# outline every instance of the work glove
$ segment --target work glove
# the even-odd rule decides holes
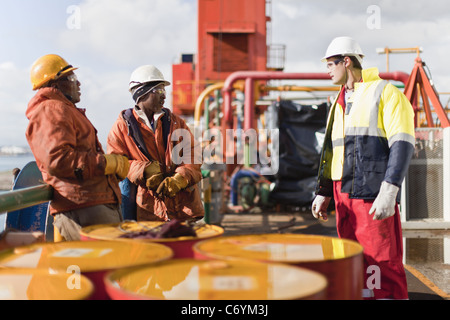
[[[144,173],[143,173],[147,188],[155,191],[159,185],[164,179],[164,175],[161,172],[160,168],[160,164],[156,161],[152,161],[144,170]]]
[[[169,198],[173,198],[180,191],[188,186],[188,180],[178,173],[177,172],[174,176],[165,178],[159,186],[156,192],[157,194],[169,197]]]
[[[395,210],[396,200],[399,189],[400,188],[396,186],[387,182],[383,181],[378,195],[374,201],[372,206],[369,212],[370,215],[374,214],[373,220],[381,220],[392,216],[395,214]]]
[[[107,175],[116,174],[116,175],[120,180],[124,180],[127,176],[128,172],[130,168],[130,165],[127,157],[121,155],[115,154],[105,154],[104,156],[106,160],[105,175]]]
[[[146,184],[147,188],[151,190],[156,191],[158,187],[163,181],[165,178],[164,174],[162,173],[158,173],[160,174],[156,174],[147,179],[146,180]]]
[[[317,219],[322,218],[323,220],[327,220],[327,209],[331,200],[331,197],[321,196],[323,195],[317,195],[314,200],[312,206],[312,212],[313,216]]]
[[[148,179],[154,175],[162,173],[161,172],[160,166],[159,162],[155,161],[151,161],[149,165],[145,167],[144,172],[144,179]]]

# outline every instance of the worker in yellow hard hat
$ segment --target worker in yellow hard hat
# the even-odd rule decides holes
[[[333,83],[342,87],[330,110],[320,164],[316,196],[312,205],[312,212],[315,218],[327,218],[327,207],[334,196],[336,212],[337,230],[340,237],[358,241],[364,248],[365,276],[371,280],[366,282],[365,296],[377,299],[408,299],[408,293],[402,258],[402,232],[398,204],[399,190],[407,171],[414,150],[415,138],[413,109],[405,95],[393,85],[380,78],[377,68],[362,69],[363,53],[358,43],[350,37],[338,37],[331,42],[322,60],[326,65]],[[377,274],[372,274],[371,270],[378,270]]]
[[[36,94],[29,103],[26,113],[29,122],[26,132],[26,137],[45,182],[53,187],[53,196],[50,206],[50,212],[54,217],[55,232],[66,240],[80,240],[79,230],[87,225],[120,222],[122,218],[120,206],[121,196],[118,179],[124,179],[128,173],[129,165],[128,159],[121,155],[105,155],[97,136],[97,131],[85,115],[85,110],[76,107],[81,97],[80,84],[74,71],[78,70],[58,55],[50,54],[37,59],[31,69],[31,81],[33,90],[37,90]]]

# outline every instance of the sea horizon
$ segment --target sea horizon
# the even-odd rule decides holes
[[[32,153],[25,153],[27,154],[7,155],[0,155],[0,172],[12,172],[13,169],[17,168],[21,169],[28,163],[32,161],[35,161],[34,157]]]

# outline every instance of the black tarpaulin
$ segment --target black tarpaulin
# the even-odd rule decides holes
[[[326,103],[315,105],[302,105],[289,101],[280,101],[273,104],[269,110],[273,113],[271,117],[272,121],[276,123],[279,129],[279,168],[277,173],[273,177],[275,180],[275,186],[270,194],[271,201],[281,204],[299,206],[310,206],[313,200],[320,155],[326,124],[328,109],[329,105]]]

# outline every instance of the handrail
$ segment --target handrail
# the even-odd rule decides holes
[[[53,196],[53,188],[49,185],[44,184],[40,185],[16,190],[7,192],[0,194],[0,215],[9,212],[18,210],[36,205],[47,202],[51,200]]]

